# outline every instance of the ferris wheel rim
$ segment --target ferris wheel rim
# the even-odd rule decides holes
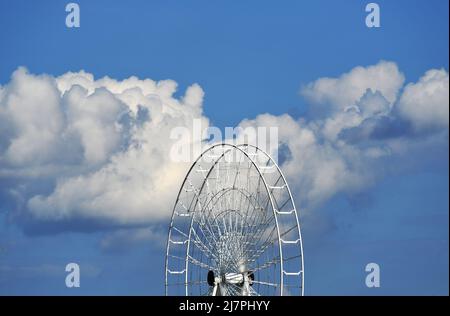
[[[295,218],[296,218],[298,230],[300,241],[301,256],[302,278],[302,292],[301,294],[303,297],[304,293],[304,279],[305,271],[304,267],[303,246],[303,241],[300,223],[296,205],[295,204],[290,187],[287,183],[286,177],[279,166],[267,152],[260,148],[254,145],[250,144],[240,144],[236,146],[249,147],[251,147],[262,152],[266,157],[268,157],[275,166],[282,177],[288,191],[290,198],[292,201],[294,209],[295,214],[296,214]]]
[[[217,163],[224,157],[226,153],[232,150],[233,148],[238,150],[246,156],[258,172],[262,180],[267,193],[269,197],[271,207],[275,221],[277,232],[279,250],[280,258],[280,281],[281,297],[283,293],[283,256],[280,239],[280,232],[279,228],[278,221],[275,211],[275,207],[273,201],[273,197],[270,192],[268,185],[259,167],[253,159],[246,152],[236,145],[232,144],[226,144],[222,143],[211,147],[205,152],[207,152],[213,149],[218,146],[227,146],[232,147],[223,152],[210,168],[200,189],[199,192],[202,192],[204,186],[207,182],[206,181]],[[187,245],[186,250],[186,257],[188,256],[190,247],[192,228],[193,221],[195,214],[191,221],[189,232],[189,236]],[[189,263],[186,259],[185,272],[185,283],[186,297],[188,294],[188,287],[187,283]],[[198,196],[194,205],[194,210],[198,201]]]
[[[289,200],[292,204],[295,215],[296,225],[299,237],[301,264],[301,295],[304,295],[304,268],[303,245],[301,230],[297,209],[290,189],[285,177],[280,168],[270,155],[263,150],[256,146],[248,144],[240,144],[238,145],[226,143],[220,143],[211,146],[203,151],[191,165],[183,180],[182,184],[179,189],[171,217],[166,248],[165,269],[165,292],[168,296],[168,271],[170,242],[170,238],[173,227],[176,208],[181,194],[188,180],[190,175],[194,168],[207,153],[218,147],[227,147],[217,159],[213,159],[213,165],[208,169],[208,173],[204,180],[200,189],[198,192],[201,193],[210,174],[218,162],[223,158],[225,154],[233,150],[237,150],[244,155],[255,169],[262,180],[266,192],[269,198],[271,211],[274,218],[277,232],[278,246],[278,252],[280,256],[280,295],[283,295],[283,283],[284,279],[283,260],[283,252],[280,240],[280,230],[277,217],[273,194],[262,171],[257,163],[244,148],[254,148],[255,152],[260,152],[274,165],[281,177],[288,191]],[[194,214],[189,225],[189,238],[187,239],[186,258],[189,254],[191,239],[191,233]],[[189,267],[188,260],[186,260],[185,269],[185,294],[188,295],[188,271]],[[192,203],[195,199],[194,210],[199,202],[199,197],[196,193]]]

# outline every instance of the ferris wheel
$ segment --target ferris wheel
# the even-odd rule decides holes
[[[182,184],[174,206],[168,234],[165,269],[165,295],[257,296],[284,295],[304,295],[304,268],[302,239],[297,211],[289,188],[284,176],[274,160],[265,152],[255,146],[246,145],[217,144],[204,151],[191,167]]]

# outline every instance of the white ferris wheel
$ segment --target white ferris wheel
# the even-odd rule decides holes
[[[304,268],[302,239],[297,211],[289,188],[285,178],[275,161],[266,153],[257,147],[250,145],[217,144],[204,151],[191,167],[182,184],[174,206],[168,236],[165,269],[165,295],[259,296],[282,295],[304,295]]]

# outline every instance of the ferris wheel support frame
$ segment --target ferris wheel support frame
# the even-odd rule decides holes
[[[211,146],[202,152],[190,167],[185,177],[179,190],[172,214],[169,228],[166,248],[165,271],[165,294],[169,295],[168,290],[169,256],[171,232],[172,231],[176,207],[179,201],[180,195],[192,170],[203,157],[210,151],[218,147],[229,147],[229,149],[224,150],[220,157],[215,160],[213,164],[209,169],[204,181],[199,191],[201,193],[208,178],[214,167],[226,153],[234,149],[242,153],[251,163],[254,166],[262,180],[265,189],[269,197],[270,204],[275,221],[278,239],[278,249],[280,257],[280,295],[283,296],[284,288],[284,277],[292,275],[301,275],[301,295],[304,296],[304,279],[305,273],[304,267],[303,242],[300,225],[298,217],[297,209],[285,177],[278,165],[268,153],[256,146],[248,144],[243,144],[237,145],[226,143],[219,143]],[[283,268],[283,249],[282,245],[283,241],[280,236],[280,230],[278,222],[278,215],[275,207],[273,193],[268,185],[261,169],[257,164],[243,148],[252,148],[257,152],[261,152],[276,168],[286,186],[289,198],[292,202],[293,210],[295,216],[299,239],[298,238],[301,260],[301,270],[298,272],[286,272]],[[194,216],[192,216],[189,226],[189,232],[186,249],[186,258],[184,270],[180,272],[185,274],[185,296],[189,295],[188,289],[189,253]],[[199,201],[199,197],[196,193],[194,209]],[[214,293],[218,292],[216,286]]]

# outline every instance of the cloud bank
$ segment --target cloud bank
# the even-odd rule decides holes
[[[70,72],[58,77],[30,74],[22,67],[13,73],[9,83],[0,87],[0,179],[2,200],[10,200],[7,211],[11,219],[31,232],[77,231],[119,228],[137,228],[164,222],[170,215],[176,194],[189,165],[172,161],[169,157],[171,147],[175,141],[170,138],[172,128],[181,126],[192,130],[193,119],[200,119],[206,128],[210,121],[201,113],[204,93],[200,85],[192,84],[179,99],[175,95],[177,84],[172,80],[157,81],[133,77],[120,81],[106,77],[96,80],[93,75],[82,71],[75,73]],[[320,78],[300,88],[301,96],[308,100],[311,115],[297,120],[286,114],[278,116],[262,114],[253,119],[242,119],[241,127],[278,126],[282,168],[288,178],[300,207],[310,211],[338,193],[351,194],[363,191],[374,184],[386,171],[386,166],[403,157],[431,147],[448,147],[449,105],[449,75],[445,69],[430,69],[416,82],[405,84],[405,78],[395,63],[382,61],[375,65],[355,68],[337,78]],[[103,247],[124,234],[120,231],[104,241]],[[132,238],[139,240],[148,238],[147,234],[136,230]],[[186,142],[195,142],[199,144],[201,140],[186,139]]]
[[[1,148],[0,153],[0,177],[4,179],[19,179],[19,186],[6,188],[12,195],[19,196],[23,203],[17,216],[27,224],[54,223],[53,228],[80,230],[87,227],[98,228],[112,226],[141,226],[166,218],[173,203],[178,186],[186,171],[188,166],[181,163],[172,163],[168,157],[171,144],[170,131],[175,125],[190,128],[194,119],[202,119],[207,126],[207,120],[202,114],[203,90],[197,85],[191,85],[181,99],[173,97],[177,84],[171,80],[156,82],[148,79],[140,80],[134,77],[121,81],[105,78],[95,81],[92,75],[84,72],[68,73],[56,78],[45,75],[36,76],[28,73],[23,67],[12,74],[11,82],[1,88],[0,101]],[[50,188],[36,189],[39,183],[49,183]]]
[[[314,208],[339,193],[353,194],[361,192],[370,187],[390,169],[395,169],[394,162],[414,153],[434,147],[448,148],[449,84],[449,74],[444,70],[429,70],[415,83],[410,83],[404,86],[404,77],[395,63],[382,61],[375,65],[367,67],[357,67],[337,78],[321,78],[301,88],[300,92],[309,102],[312,115],[307,119],[295,120],[288,115],[275,116],[267,114],[258,116],[255,120],[246,120],[241,123],[246,126],[279,126],[279,141],[288,152],[288,157],[282,167],[295,191],[300,205],[308,209]]]

